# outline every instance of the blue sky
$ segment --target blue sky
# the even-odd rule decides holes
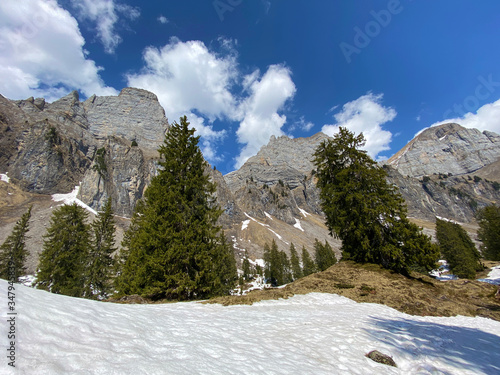
[[[116,95],[123,87],[134,86],[150,90],[157,95],[171,123],[186,114],[201,136],[201,146],[207,159],[224,173],[234,170],[266,143],[271,135],[309,136],[321,131],[331,135],[342,125],[367,137],[366,148],[375,159],[384,159],[395,153],[423,128],[447,121],[455,121],[465,126],[500,132],[500,2],[493,0],[471,1],[379,0],[375,1],[223,0],[150,1],[116,0],[3,0],[0,4],[0,94],[12,99],[43,96],[53,101],[76,88],[84,99],[91,95]]]

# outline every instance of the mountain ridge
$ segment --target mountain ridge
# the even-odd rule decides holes
[[[154,94],[136,88],[126,88],[118,96],[90,97],[82,103],[76,91],[50,104],[41,98],[13,101],[0,96],[0,173],[6,173],[20,190],[8,190],[7,182],[0,182],[0,192],[12,202],[0,208],[0,217],[8,222],[0,223],[0,242],[8,235],[8,228],[20,213],[16,207],[25,207],[30,200],[39,205],[40,217],[47,217],[51,203],[50,194],[67,193],[80,186],[78,198],[95,210],[99,210],[108,197],[112,198],[114,212],[119,217],[129,217],[158,168],[157,146],[162,143],[169,126],[165,112]],[[279,249],[287,252],[292,241],[299,250],[304,246],[312,253],[314,238],[329,242],[340,257],[340,242],[331,237],[324,223],[312,159],[315,148],[329,137],[321,132],[306,138],[274,137],[236,171],[224,175],[209,167],[207,171],[218,186],[216,198],[224,213],[218,221],[233,244],[238,261],[244,258],[261,259],[264,244],[276,239]],[[423,131],[383,165],[388,174],[388,182],[398,186],[408,205],[409,216],[425,226],[426,233],[433,235],[432,225],[437,215],[475,226],[474,214],[478,207],[500,202],[498,187],[490,180],[499,181],[500,136],[495,133],[466,129],[457,124],[446,124]],[[37,253],[41,247],[39,239],[30,251]],[[120,226],[120,238],[128,223],[126,218]],[[40,219],[36,225],[40,234],[45,223]],[[472,163],[466,160],[469,152],[473,156]],[[17,202],[9,193],[19,195]],[[434,153],[438,160],[432,166]],[[414,165],[424,160],[424,166]],[[442,149],[451,147],[451,153]],[[35,206],[33,218],[37,218]],[[414,156],[426,154],[425,158]]]

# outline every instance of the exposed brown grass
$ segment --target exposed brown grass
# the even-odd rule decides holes
[[[339,263],[323,272],[314,274],[296,281],[280,289],[270,289],[259,291],[253,291],[244,296],[228,296],[211,299],[208,303],[219,303],[224,305],[249,304],[263,300],[288,298],[296,294],[305,294],[313,292],[332,293],[344,296],[359,302],[384,304],[402,312],[414,315],[427,316],[481,316],[500,321],[500,301],[494,298],[498,287],[483,282],[464,280],[457,280],[442,282],[424,275],[415,275],[411,278],[386,270],[377,265],[367,264],[362,265],[347,261]]]

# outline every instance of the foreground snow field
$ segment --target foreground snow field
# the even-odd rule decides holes
[[[383,305],[363,304],[335,295],[314,293],[296,296],[287,300],[267,301],[248,306],[205,305],[198,303],[182,303],[158,305],[120,305],[67,297],[16,285],[16,366],[15,370],[8,366],[5,354],[1,355],[0,374],[273,374],[500,374],[500,323],[489,319],[460,317],[448,318],[417,317],[404,314]],[[3,354],[7,348],[7,281],[0,280],[1,325],[0,340]],[[399,367],[395,368],[375,363],[363,356],[371,350],[378,350],[392,356]]]

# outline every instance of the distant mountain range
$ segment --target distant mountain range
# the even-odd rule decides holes
[[[118,96],[92,97],[81,103],[76,92],[49,104],[42,99],[10,100],[0,96],[0,173],[9,177],[10,182],[0,181],[0,244],[9,233],[13,224],[30,204],[34,204],[29,244],[31,255],[29,269],[34,272],[44,232],[52,207],[58,204],[51,199],[52,194],[69,192],[79,185],[78,199],[97,211],[111,196],[118,223],[117,243],[119,243],[135,205],[157,170],[158,149],[169,127],[167,118],[155,95],[142,89],[126,88]],[[287,251],[292,241],[299,250],[303,246],[311,250],[315,238],[330,242],[337,252],[341,244],[332,238],[324,224],[312,160],[315,148],[329,137],[322,133],[306,138],[271,137],[269,143],[239,169],[224,176],[214,169],[207,170],[218,185],[217,199],[224,212],[220,222],[235,248],[238,260],[246,255],[253,260],[262,258],[262,245],[275,239],[280,249]],[[500,135],[490,132],[464,128],[457,124],[446,124],[424,130],[384,164],[390,182],[398,186],[407,203],[410,216],[431,235],[436,215],[465,223],[468,231],[475,232],[474,212],[487,204],[500,203]]]

